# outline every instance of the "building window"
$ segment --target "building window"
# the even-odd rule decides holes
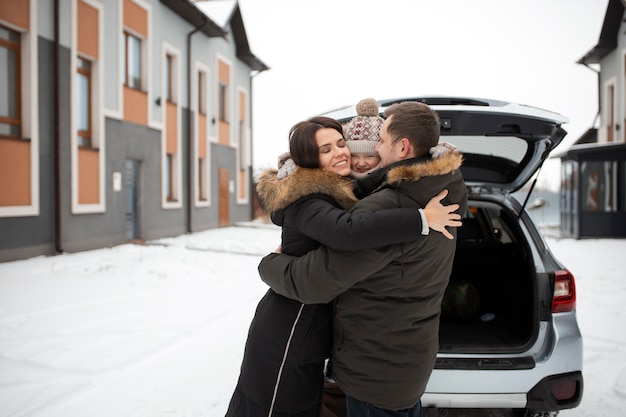
[[[618,179],[617,170],[619,164],[615,161],[584,161],[581,166],[581,175],[583,199],[583,211],[592,212],[614,212],[618,210],[617,203],[619,200],[617,183]]]
[[[165,75],[165,79],[166,85],[165,87],[166,101],[172,103],[176,103],[174,92],[174,63],[175,61],[173,56],[169,54],[166,55]]]
[[[246,129],[244,120],[240,120],[239,125],[238,137],[239,141],[239,165],[240,171],[245,171],[246,167],[246,154],[247,150],[246,141]]]
[[[206,172],[206,162],[205,158],[198,158],[198,170],[199,200],[202,201],[207,201],[207,197],[205,180]]]
[[[207,111],[206,98],[206,73],[201,70],[198,74],[198,110],[199,114],[206,115]]]
[[[228,106],[228,86],[220,81],[219,86],[219,120],[224,122],[228,122],[228,110],[227,112]]]
[[[20,35],[16,32],[0,26],[0,91],[4,92],[0,96],[0,136],[21,138],[21,106],[20,87],[21,83],[20,78]]]
[[[176,201],[174,190],[174,155],[169,153],[166,156],[165,179],[166,193],[166,200],[170,202]]]
[[[609,85],[607,91],[608,99],[608,103],[607,110],[608,108],[607,119],[607,142],[613,142],[615,138],[615,128],[616,130],[615,121],[615,89],[614,85]]]
[[[77,95],[76,100],[78,146],[91,147],[92,143],[91,116],[92,109],[91,102],[91,62],[82,58],[78,58],[77,63]]]
[[[125,41],[125,85],[130,88],[141,90],[141,40],[127,32],[124,33]]]

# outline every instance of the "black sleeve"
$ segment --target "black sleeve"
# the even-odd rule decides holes
[[[340,208],[324,197],[312,197],[298,203],[293,207],[298,230],[305,235],[335,250],[352,251],[378,247],[415,240],[421,237],[422,221],[419,211],[414,208],[397,208],[381,210],[376,212],[363,212],[356,214]]]
[[[354,182],[353,192],[358,199],[361,199],[369,195],[383,183],[386,178],[387,169],[380,169],[363,178],[359,179]]]

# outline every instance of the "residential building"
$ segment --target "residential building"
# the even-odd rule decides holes
[[[0,261],[92,249],[189,233],[251,219],[253,208],[251,107],[253,76],[269,68],[251,52],[237,0],[212,0],[201,2],[186,0],[1,0],[0,5]]]
[[[624,0],[609,0],[598,43],[577,62],[598,73],[599,127],[589,129],[577,142],[561,155],[561,235],[565,237],[585,238],[604,237],[626,237],[626,41],[625,6]]]

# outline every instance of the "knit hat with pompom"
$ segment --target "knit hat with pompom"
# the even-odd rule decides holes
[[[371,98],[367,98],[358,102],[356,106],[357,115],[345,125],[343,127],[346,144],[352,153],[366,153],[370,154],[375,153],[375,148],[380,138],[379,133],[384,120],[379,114],[379,106],[375,99]]]

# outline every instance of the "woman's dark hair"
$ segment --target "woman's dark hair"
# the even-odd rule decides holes
[[[341,124],[336,120],[328,117],[320,116],[316,116],[296,124],[291,128],[289,136],[289,145],[291,157],[296,165],[303,168],[319,168],[319,149],[315,137],[317,131],[323,128],[327,128],[336,129],[343,137],[343,130]]]

